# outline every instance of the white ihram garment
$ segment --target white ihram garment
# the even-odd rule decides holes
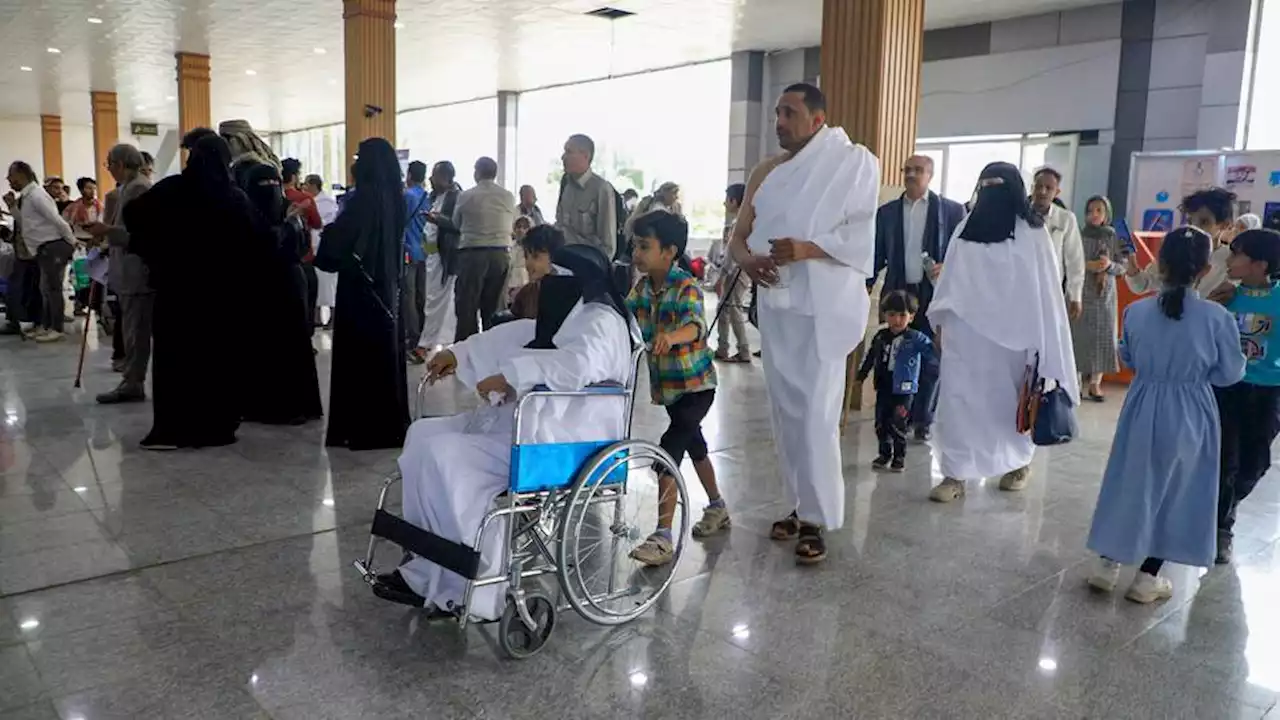
[[[864,337],[870,307],[865,284],[873,269],[875,215],[878,202],[880,174],[878,161],[866,148],[852,143],[841,128],[824,128],[794,157],[770,170],[752,199],[755,217],[748,245],[753,254],[769,254],[770,240],[788,238],[811,241],[828,253],[832,259],[808,260],[781,269],[781,288],[761,288],[758,309],[764,367],[779,463],[789,495],[800,520],[835,530],[843,525],[844,493],[838,422],[847,357]]]
[[[962,222],[949,246],[946,266],[940,277],[927,315],[932,326],[942,328],[942,359],[934,444],[943,476],[962,480],[995,477],[1030,465],[1035,449],[1030,436],[1016,432],[1017,399],[1024,371],[1039,352],[1039,372],[1043,378],[1058,382],[1074,400],[1080,393],[1059,268],[1045,228],[1033,228],[1018,219],[1013,240],[989,244],[961,240]]]
[[[316,270],[318,288],[316,306],[333,308],[336,304],[336,293],[338,278],[337,274],[322,271]],[[330,224],[336,218],[338,211],[337,201],[327,193],[321,192],[314,197],[318,213],[324,226]],[[313,252],[317,252],[321,239],[321,230],[311,230]]]
[[[515,403],[507,403],[452,417],[421,419],[411,424],[399,462],[402,475],[403,513],[406,521],[454,542],[473,547],[483,516],[494,507],[494,499],[508,489]],[[534,339],[535,320],[515,320],[474,336],[450,348],[457,358],[457,376],[468,388],[495,374],[502,374],[521,397],[540,384],[559,391],[578,390],[597,382],[625,382],[631,375],[630,327],[615,310],[605,305],[578,303],[554,337],[555,350],[535,350],[524,347]],[[618,397],[538,399],[527,404],[522,420],[522,442],[579,442],[620,439],[625,431],[625,399]],[[463,603],[467,580],[427,560],[416,557],[399,568],[409,586],[437,608]],[[495,575],[500,569],[506,521],[490,523],[480,545],[480,576]],[[476,589],[469,612],[474,618],[497,619],[502,613],[506,583]]]
[[[425,262],[426,290],[423,306],[423,329],[417,346],[428,351],[447,345],[453,341],[456,331],[456,313],[454,309],[455,287],[456,276],[450,276],[446,278],[444,264],[439,252],[427,254]]]

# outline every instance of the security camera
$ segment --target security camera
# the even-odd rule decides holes
[[[365,104],[363,113],[366,118],[372,118],[382,113],[383,109],[378,106],[367,104]]]

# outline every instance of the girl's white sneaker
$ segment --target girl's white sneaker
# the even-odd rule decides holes
[[[1125,596],[1130,601],[1142,604],[1149,604],[1172,597],[1173,587],[1171,581],[1164,578],[1139,571],[1136,575]]]
[[[1094,569],[1087,581],[1090,587],[1102,592],[1113,592],[1118,583],[1121,567],[1120,563],[1099,556],[1095,561]]]

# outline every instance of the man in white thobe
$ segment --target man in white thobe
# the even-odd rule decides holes
[[[874,220],[878,202],[880,175],[877,159],[866,148],[852,143],[842,129],[825,126],[825,98],[816,87],[802,83],[787,87],[776,105],[776,133],[785,152],[753,169],[730,247],[741,268],[761,286],[758,312],[766,380],[780,467],[794,512],[773,526],[774,539],[798,538],[796,561],[805,565],[823,561],[826,553],[821,531],[841,528],[844,515],[844,488],[838,426],[847,357],[863,338],[870,308],[865,281],[871,276],[874,256]]]
[[[453,374],[489,402],[473,412],[451,417],[419,419],[410,426],[399,462],[402,478],[404,520],[443,539],[480,550],[479,576],[500,575],[507,520],[490,523],[478,543],[477,534],[496,497],[508,490],[515,401],[538,386],[557,391],[579,390],[595,383],[627,381],[631,374],[632,329],[620,300],[609,288],[608,261],[594,247],[578,246],[563,249],[554,259],[557,274],[543,279],[537,320],[515,320],[471,337],[433,356],[428,372],[436,378]],[[526,405],[521,423],[522,443],[588,442],[620,439],[625,432],[625,398],[624,397],[538,399]],[[412,556],[395,572],[379,576],[374,592],[387,599],[453,612],[464,606],[467,579],[424,557]],[[466,611],[472,617],[489,620],[498,619],[504,608],[506,583],[477,588]]]
[[[1085,261],[1082,240],[1077,219],[1073,212],[1055,202],[1060,197],[1062,176],[1058,171],[1050,167],[1044,167],[1035,174],[1032,201],[1033,208],[1044,218],[1058,268],[1058,274],[1066,299],[1069,319],[1077,319],[1083,311],[1082,297],[1085,275]]]

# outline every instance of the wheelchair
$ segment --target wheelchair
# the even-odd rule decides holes
[[[469,610],[476,590],[506,583],[505,601],[497,629],[498,646],[511,659],[529,658],[544,647],[556,626],[557,614],[569,609],[596,625],[613,626],[629,622],[650,610],[670,587],[688,542],[689,508],[686,484],[673,458],[656,444],[630,437],[639,364],[645,349],[635,351],[627,384],[604,384],[566,393],[537,388],[516,401],[508,488],[494,499],[470,546],[452,541],[415,526],[385,509],[388,492],[402,478],[398,470],[384,481],[373,520],[367,555],[353,564],[367,583],[376,587],[375,553],[381,540],[388,540],[402,548],[405,560],[417,555],[467,580],[462,604],[435,609],[436,615],[453,618],[464,631],[469,623],[495,622],[477,617]],[[613,404],[623,409],[621,438],[583,442],[529,442],[526,417],[535,403],[551,401]],[[630,549],[644,540],[656,525],[658,501],[656,478],[663,473],[674,478],[673,554],[671,562],[654,569],[629,558]],[[481,573],[481,551],[487,533],[502,532],[501,561],[491,575]],[[415,398],[414,416],[423,417],[427,384],[425,375]]]

